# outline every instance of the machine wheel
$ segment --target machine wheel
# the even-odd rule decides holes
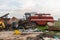
[[[29,22],[31,23],[28,23],[24,26],[27,28],[36,28],[37,26],[37,24],[33,22]]]
[[[31,22],[31,26],[34,28],[36,28],[38,26],[35,22]]]

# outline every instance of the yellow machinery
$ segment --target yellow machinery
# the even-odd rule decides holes
[[[4,22],[0,21],[0,28],[5,28],[5,26]]]
[[[20,35],[22,33],[18,30],[14,30],[14,34],[16,35]]]

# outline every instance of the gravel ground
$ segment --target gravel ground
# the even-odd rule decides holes
[[[19,35],[15,35],[14,36],[13,31],[2,31],[4,32],[0,32],[0,39],[3,40],[1,39],[6,40],[27,40],[27,37],[35,38],[32,40],[35,40],[36,36],[40,34],[41,33],[34,32],[36,33],[32,32],[34,33],[30,32],[28,33],[24,32],[23,34]],[[60,39],[56,38],[52,38],[44,37],[44,40],[60,40]]]
[[[9,40],[27,40],[27,37],[35,37],[41,33],[37,33],[36,31],[36,33],[32,32],[34,33],[27,33],[25,32],[20,35],[16,35],[12,34],[15,32],[11,31],[2,31],[4,32],[0,32],[0,39]]]

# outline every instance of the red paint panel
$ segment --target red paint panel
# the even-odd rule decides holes
[[[42,21],[38,21],[37,24],[40,25],[46,25],[46,22]]]

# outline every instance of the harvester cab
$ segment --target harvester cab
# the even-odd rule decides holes
[[[26,20],[28,20],[28,17],[31,17],[31,14],[29,13],[25,13]]]
[[[32,28],[36,27],[35,23],[31,22],[31,18],[34,14],[35,16],[35,13],[25,13],[26,21],[26,28]]]

